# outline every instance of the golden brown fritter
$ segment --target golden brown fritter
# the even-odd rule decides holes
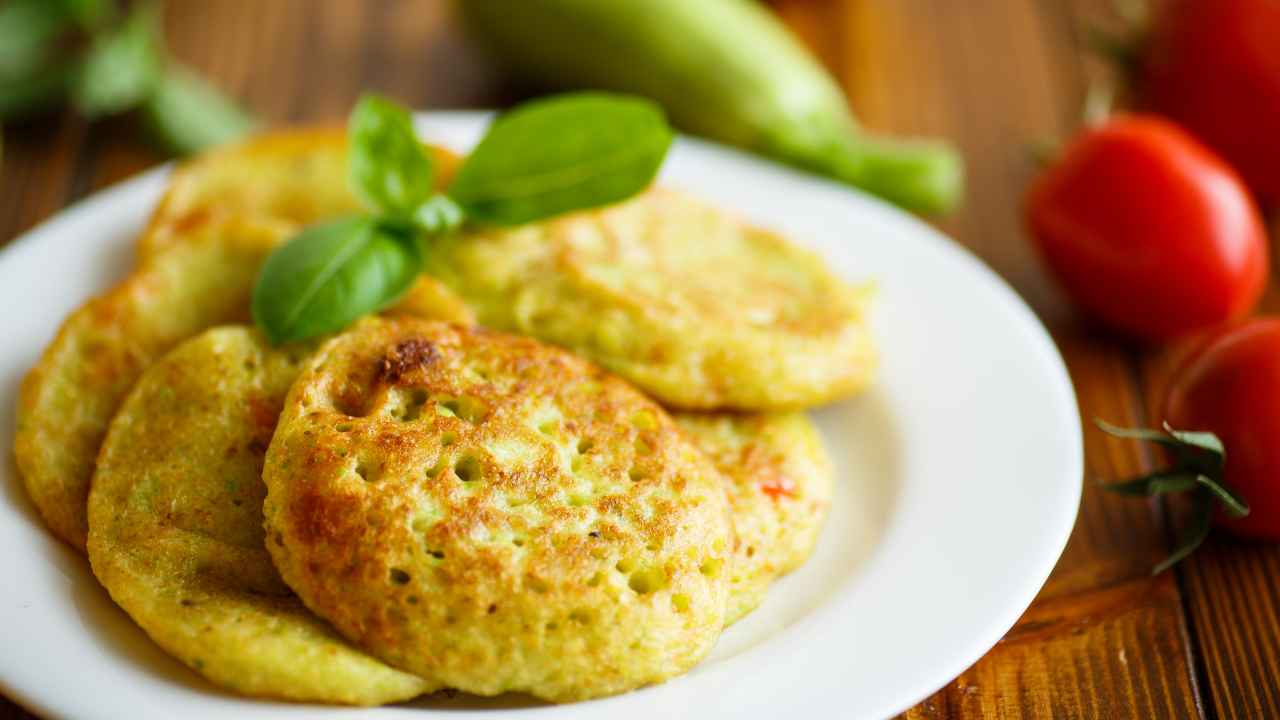
[[[291,390],[264,468],[268,546],[284,579],[310,607],[358,645],[395,666],[478,695],[521,690],[555,702],[613,694],[681,674],[706,654],[722,628],[728,584],[730,531],[722,479],[661,408],[626,384],[578,358],[529,339],[406,318],[366,321],[322,347]]]
[[[529,335],[570,349],[621,375],[669,406],[688,409],[787,409],[825,403],[861,389],[874,373],[875,353],[865,318],[866,291],[852,288],[832,274],[817,256],[689,196],[655,188],[621,204],[511,229],[464,233],[433,245],[429,271],[462,296],[486,326]]]
[[[394,669],[349,646],[332,628],[309,612],[278,576],[263,541],[262,502],[267,492],[260,477],[265,454],[286,394],[309,347],[274,349],[247,327],[213,329],[177,347],[145,372],[112,421],[97,466],[88,503],[89,532],[88,551],[95,573],[114,598],[163,649],[216,684],[242,694],[306,701],[371,705],[407,699],[435,688],[423,679]]]
[[[70,315],[21,386],[14,456],[30,496],[54,532],[80,550],[84,548],[87,529],[85,505],[94,461],[111,416],[143,370],[176,344],[209,327],[223,323],[247,321],[250,292],[258,268],[272,248],[290,232],[285,225],[244,220],[213,221],[193,230],[183,243],[143,263],[132,275],[108,292],[92,300]]]
[[[347,139],[345,127],[328,128],[292,129],[267,133],[196,156],[175,168],[165,192],[139,242],[139,254],[144,258],[182,241],[191,225],[203,224],[213,217],[242,216],[279,220],[300,226],[360,210],[360,205],[347,180]],[[442,148],[427,148],[435,160],[438,185],[442,187],[458,165],[457,156]]]
[[[710,458],[724,476],[734,527],[733,556],[730,595],[726,624],[735,622],[759,605],[772,581],[802,565],[812,552],[829,509],[832,489],[832,467],[816,429],[804,412],[744,414],[705,414],[683,413],[673,415],[692,442]]]

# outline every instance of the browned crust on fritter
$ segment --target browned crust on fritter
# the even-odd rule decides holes
[[[284,578],[312,608],[351,639],[391,664],[471,692],[487,694],[519,690],[557,701],[618,692],[684,672],[711,647],[723,621],[729,527],[721,478],[658,405],[586,361],[526,338],[407,319],[367,321],[322,349],[291,391],[266,464],[268,545]]]

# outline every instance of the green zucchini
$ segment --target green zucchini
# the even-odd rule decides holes
[[[963,165],[957,153],[943,142],[920,140],[891,140],[862,134],[838,85],[770,12],[751,0],[456,0],[467,27],[525,80],[559,89],[589,87],[636,93],[663,104],[675,125],[687,131],[750,150],[846,182],[913,211],[929,213],[951,210],[963,190]]]

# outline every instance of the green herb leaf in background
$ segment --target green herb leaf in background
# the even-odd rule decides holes
[[[56,4],[61,5],[68,17],[86,30],[92,30],[105,20],[113,16],[115,9],[113,0],[52,0]]]
[[[589,92],[557,96],[529,102],[499,117],[462,166],[447,192],[464,209],[469,219],[505,226],[525,223],[576,210],[618,202],[640,192],[652,182],[672,142],[672,133],[659,106],[649,101],[623,95]]]
[[[0,121],[6,120],[46,109],[64,97],[70,82],[78,70],[79,59],[67,59],[60,51],[66,46],[74,47],[74,43],[68,43],[75,31],[95,27],[106,15],[109,8],[104,0],[11,0],[0,6]]]
[[[71,18],[62,3],[55,0],[11,0],[0,6],[0,83],[27,77],[36,72],[50,60],[54,41],[68,29]]]
[[[121,20],[112,0],[0,0],[0,122],[52,108],[69,98],[88,119],[138,109],[141,122],[159,146],[175,154],[187,154],[240,137],[257,125],[245,111],[192,71],[173,62],[165,56],[158,1],[133,4],[133,11]]]
[[[180,155],[185,155],[234,140],[252,131],[257,125],[256,119],[194,72],[171,61],[166,67],[156,86],[140,107],[141,119],[150,136],[167,151]]]
[[[363,315],[377,311],[392,303],[411,287],[421,270],[422,259],[416,238],[402,229],[369,217],[355,216],[311,226],[273,253],[263,267],[252,298],[252,316],[274,344],[309,338],[342,329]]]
[[[164,61],[158,9],[155,3],[144,3],[135,8],[118,28],[95,38],[73,83],[72,100],[80,111],[89,118],[115,114],[134,108],[150,96],[160,79]]]
[[[73,29],[90,29],[98,25],[111,8],[107,0],[11,0],[0,6],[0,84],[28,78],[38,73],[54,60],[54,55],[60,41]]]
[[[431,159],[417,137],[409,113],[393,102],[378,95],[365,94],[356,105],[349,120],[349,176],[353,188],[368,206],[393,217],[409,218],[432,194],[433,170]]]

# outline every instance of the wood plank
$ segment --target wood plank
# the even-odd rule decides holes
[[[902,716],[911,720],[940,720],[944,718],[1193,718],[1201,716],[1186,667],[1186,636],[1168,632],[1167,616],[1180,614],[1181,601],[1171,575],[1153,582],[1144,578],[1091,593],[1037,602],[1019,623],[991,653],[952,684]],[[1133,648],[1143,648],[1142,655],[1136,655]]]
[[[37,117],[4,126],[3,159],[0,168],[0,247],[63,207],[75,183],[77,161],[84,146],[87,126],[84,122],[65,114]]]

